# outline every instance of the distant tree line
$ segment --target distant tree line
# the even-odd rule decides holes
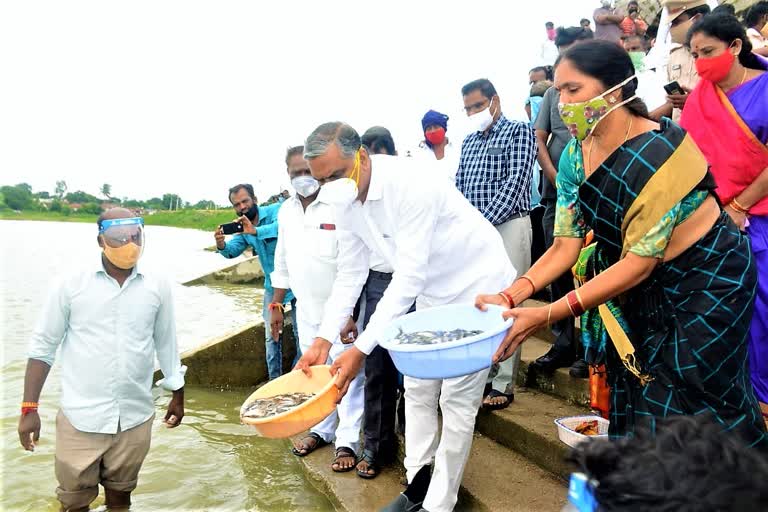
[[[160,197],[154,197],[147,200],[132,199],[125,197],[121,198],[112,196],[112,189],[110,184],[103,184],[100,190],[103,197],[98,197],[80,190],[69,192],[66,182],[62,180],[56,182],[53,195],[46,191],[34,192],[29,184],[23,183],[11,186],[7,185],[0,187],[0,210],[37,211],[52,211],[68,215],[74,212],[92,214],[100,214],[105,207],[117,206],[146,211],[193,209],[218,209],[223,207],[210,200],[202,200],[192,204],[182,199],[178,194],[167,193]]]

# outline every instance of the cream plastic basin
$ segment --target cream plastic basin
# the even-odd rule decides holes
[[[253,427],[264,437],[277,439],[290,437],[305,431],[319,423],[335,410],[338,393],[338,389],[335,384],[335,378],[330,373],[330,366],[326,365],[312,366],[310,378],[300,370],[295,370],[267,383],[250,395],[241,406],[240,414],[242,423]],[[251,418],[243,417],[244,410],[255,400],[261,398],[266,398],[280,394],[298,392],[315,394],[315,396],[298,406],[288,411],[273,416],[262,418]]]

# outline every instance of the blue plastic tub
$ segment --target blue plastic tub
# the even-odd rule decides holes
[[[503,308],[489,305],[486,312],[480,311],[471,304],[459,304],[429,308],[399,317],[382,330],[380,337],[380,345],[388,351],[399,371],[407,376],[425,379],[443,379],[468,375],[492,366],[492,357],[498,348],[514,319],[504,320],[502,316]],[[407,333],[419,331],[450,330],[459,328],[469,330],[483,330],[481,334],[455,341],[434,345],[404,345],[391,342],[402,330]]]

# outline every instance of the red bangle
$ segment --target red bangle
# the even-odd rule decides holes
[[[566,299],[570,310],[572,314],[576,317],[583,315],[585,311],[580,299],[575,291],[571,291],[566,295]]]
[[[514,301],[512,299],[511,295],[510,295],[504,291],[499,292],[499,293],[509,304],[510,308],[514,308],[516,305]]]
[[[35,413],[38,409],[38,407],[22,407],[21,410],[21,415],[24,416],[33,411],[35,411]]]
[[[276,309],[278,309],[282,312],[284,312],[284,307],[282,304],[278,303],[271,303],[268,307],[269,310],[272,311]]]

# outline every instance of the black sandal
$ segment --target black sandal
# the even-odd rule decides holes
[[[506,394],[498,391],[494,389],[490,389],[492,390],[484,397],[482,405],[482,409],[490,411],[501,410],[509,407],[514,400],[514,393]],[[505,403],[497,404],[490,403],[486,403],[486,400],[489,399],[498,398],[499,397],[504,397],[507,399]]]
[[[366,471],[362,470],[356,465],[356,471],[358,476],[365,479],[372,479],[379,475],[380,469],[379,465],[377,463],[373,454],[366,450],[358,462],[358,466],[360,462],[364,462],[368,465],[368,469]]]
[[[321,436],[311,431],[308,435],[301,439],[302,444],[306,447],[304,452],[298,449],[294,446],[292,449],[293,454],[299,457],[303,457],[308,455],[314,451],[327,445],[328,444]],[[308,448],[304,442],[308,438],[314,439],[315,444]]]
[[[334,459],[332,463],[331,468],[334,472],[342,473],[351,471],[356,468],[356,463],[347,468],[342,468],[338,466],[340,466],[339,459],[344,458],[351,458],[356,461],[357,457],[354,451],[347,447],[341,447],[336,448],[335,453]]]

